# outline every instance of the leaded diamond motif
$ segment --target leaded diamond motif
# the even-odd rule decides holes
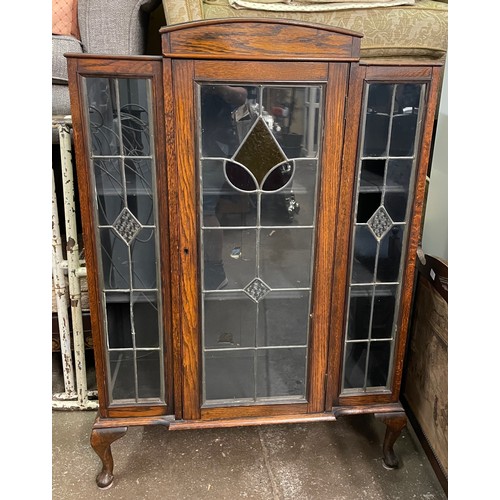
[[[368,226],[371,230],[377,239],[380,240],[390,229],[394,224],[391,218],[384,207],[380,206],[377,210],[367,222]]]
[[[245,293],[251,297],[255,302],[259,302],[265,295],[271,291],[271,288],[260,279],[256,278],[248,284],[244,289]]]
[[[113,224],[113,227],[122,239],[129,245],[132,241],[137,235],[142,228],[141,224],[139,222],[130,211],[125,207],[120,213],[117,218]]]

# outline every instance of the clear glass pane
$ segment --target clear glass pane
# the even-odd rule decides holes
[[[391,159],[388,161],[387,172],[387,178],[386,182],[387,188],[398,188],[405,192],[408,191],[411,175],[413,163],[413,160],[409,159]]]
[[[130,266],[129,251],[126,244],[116,233],[113,229],[105,228],[100,230],[100,245],[102,264],[102,271],[104,284],[104,288],[109,290],[116,289],[128,289],[130,285]]]
[[[288,291],[284,292],[269,292],[258,304],[258,310],[259,316],[257,336],[257,346],[273,346],[306,345],[309,319],[309,305],[310,293],[307,291]]]
[[[376,192],[381,192],[384,185],[384,178],[386,161],[378,159],[367,159],[361,161],[360,190],[363,192],[375,191]]]
[[[135,385],[135,371],[134,354],[132,350],[128,351],[108,351],[110,368],[109,372],[111,401],[114,402],[121,400],[135,400],[136,396]]]
[[[138,398],[141,399],[160,399],[162,390],[161,385],[162,372],[161,368],[160,351],[145,351],[137,350],[137,366],[138,388]]]
[[[375,259],[377,250],[377,241],[370,229],[366,226],[358,226],[355,228],[354,243],[354,250],[351,281],[353,283],[372,283],[374,280]]]
[[[368,346],[368,342],[348,342],[345,346],[346,350],[344,364],[344,389],[363,388],[364,384],[366,364],[366,359]]]
[[[151,159],[126,158],[124,163],[125,167],[126,186],[127,194],[127,205],[129,209],[141,224],[146,225],[154,224],[154,202],[152,186],[152,163]]]
[[[358,198],[358,204],[357,209],[356,222],[361,223],[365,223],[369,220],[379,207],[381,204],[382,195],[381,192],[360,192]]]
[[[206,400],[223,400],[227,401],[254,398],[255,390],[254,357],[254,350],[238,350],[236,351],[209,351],[205,353],[205,384]]]
[[[257,203],[255,194],[243,193],[235,189],[226,179],[224,169],[224,161],[220,160],[204,160],[202,163],[202,193],[203,215],[203,225],[206,227],[234,226],[232,227],[252,226],[256,226],[257,214]]]
[[[200,85],[201,129],[201,139],[202,157],[208,157],[229,158],[233,156],[241,142],[245,137],[259,115],[259,92],[258,88],[250,86],[211,84]]]
[[[393,85],[383,84],[370,84],[368,87],[368,100],[366,114],[363,151],[363,157],[382,156],[386,154],[389,135],[389,129],[391,117],[391,111],[393,91]]]
[[[403,226],[396,225],[381,239],[380,244],[377,273],[377,282],[397,282],[399,278],[400,265],[401,261],[403,230]]]
[[[92,153],[99,156],[119,155],[121,152],[120,133],[118,115],[118,106],[115,79],[101,78],[85,78],[87,103],[91,145]]]
[[[203,284],[204,290],[231,289],[241,290],[256,276],[256,229],[250,229],[204,229],[203,234],[203,252],[204,256],[203,271]]]
[[[398,84],[396,88],[394,107],[394,113],[392,121],[390,156],[413,156],[420,105],[420,99],[422,84]]]
[[[347,340],[353,340],[368,339],[370,331],[370,321],[372,308],[373,286],[357,286],[355,287],[351,287],[350,292],[348,321]]]
[[[392,343],[390,342],[372,342],[371,341],[367,375],[367,387],[385,387],[387,384],[391,349]]]
[[[254,347],[255,343],[257,312],[257,303],[243,292],[232,292],[228,293],[217,293],[205,294],[204,299],[204,332],[205,336],[204,343],[205,347],[211,349],[237,348],[244,347]]]
[[[272,288],[309,288],[311,284],[311,266],[313,229],[275,229],[267,228],[260,231],[260,277]]]
[[[135,343],[137,348],[152,348],[159,347],[159,316],[157,296],[157,292],[135,292],[133,295],[133,321],[135,336]]]
[[[138,234],[131,244],[132,277],[132,281],[134,288],[145,289],[155,289],[157,285],[156,249],[155,234],[155,230],[150,228],[143,228]]]
[[[385,196],[384,205],[387,211],[391,218],[395,222],[401,222],[405,221],[406,217],[407,204],[408,200],[408,196],[407,192],[387,192]]]
[[[382,339],[384,338],[391,339],[394,325],[394,318],[396,302],[396,297],[398,286],[396,285],[376,285],[375,290],[372,324],[371,334],[371,338]]]
[[[119,215],[124,206],[124,192],[123,179],[121,165],[121,160],[113,158],[107,159],[95,159],[93,163],[95,183],[98,202],[98,214],[99,224],[104,225],[111,225]]]
[[[263,114],[269,122],[277,140],[288,158],[297,158],[316,157],[318,150],[318,128],[322,87],[283,87],[273,86],[263,88]]]
[[[282,349],[272,349],[258,350],[257,359],[257,398],[267,398],[291,396],[298,396],[305,399],[306,359],[306,348]]]
[[[149,81],[142,79],[118,79],[120,110],[120,122],[122,135],[124,154],[128,156],[146,156],[151,155],[149,121],[149,105],[151,100],[150,93]]]
[[[108,348],[133,348],[131,323],[130,318],[130,295],[127,293],[115,293],[109,292],[105,294],[106,306],[106,319],[108,339]]]
[[[312,225],[315,217],[316,185],[317,160],[294,160],[294,168],[293,177],[287,186],[277,193],[263,193],[261,200],[261,222],[263,226],[283,225],[300,226],[307,226]]]

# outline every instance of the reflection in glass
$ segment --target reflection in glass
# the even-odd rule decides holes
[[[285,349],[281,348],[279,349],[264,349],[257,351],[257,397],[262,398],[301,396],[305,395],[306,363],[306,348],[301,348]]]
[[[150,158],[128,158],[124,160],[127,197],[127,207],[142,225],[150,225],[154,224],[154,202],[152,188],[152,163]]]
[[[369,157],[378,156],[384,156],[387,150],[387,144],[389,132],[394,86],[386,84],[371,84],[369,87],[365,119],[365,136],[363,150],[363,156]]]
[[[370,352],[367,370],[367,378],[366,385],[369,387],[386,387],[388,380],[388,374],[391,350],[391,342],[370,342]]]
[[[395,225],[381,240],[379,246],[379,254],[377,270],[377,281],[382,283],[387,282],[395,282],[399,281],[402,250],[402,246],[403,226],[399,225]]]
[[[231,292],[230,294],[226,293],[221,293],[205,294],[204,299],[204,320],[205,346],[209,349],[217,349],[251,347],[255,346],[257,310],[257,303],[249,298],[245,293],[239,292]]]
[[[360,189],[363,193],[365,192],[372,191],[381,192],[383,187],[386,161],[379,159],[365,159],[361,162],[360,185]]]
[[[346,389],[364,387],[366,366],[366,361],[368,346],[368,342],[351,342],[346,344],[346,350],[344,362],[344,388]]]
[[[256,229],[204,229],[202,233],[202,239],[204,259],[203,287],[205,291],[222,289],[231,290],[242,290],[256,275]]]
[[[123,293],[113,293],[111,292],[106,294],[106,316],[107,324],[108,348],[133,348],[132,331],[130,312],[130,299],[129,294]]]
[[[389,155],[393,157],[404,156],[412,156],[414,152],[414,147],[418,122],[421,93],[421,84],[399,84],[396,89],[394,107],[394,113],[392,119],[391,139]]]
[[[351,283],[369,283],[373,282],[377,250],[377,242],[371,230],[367,226],[361,225],[355,228],[354,243],[353,257],[351,279]]]
[[[114,351],[110,350],[108,354],[109,358],[109,366],[110,392],[112,401],[127,400],[135,400],[136,394],[136,389],[135,382],[136,378],[134,354],[132,350],[122,351]]]
[[[360,286],[358,287],[351,287],[350,292],[349,303],[347,339],[350,340],[355,340],[368,339],[370,332],[370,324],[372,307],[373,291],[373,286]]]
[[[105,78],[85,78],[86,86],[86,94],[92,154],[95,156],[115,156],[121,154],[118,114],[119,105],[117,95],[116,80]]]
[[[137,363],[138,395],[138,399],[151,399],[158,398],[158,396],[161,392],[161,381],[162,375],[160,355],[160,351],[156,350],[149,351],[143,350],[137,350],[136,353]]]
[[[257,341],[257,346],[278,346],[283,345],[287,346],[306,345],[307,341],[307,334],[309,317],[308,316],[310,296],[310,291],[284,291],[282,292],[272,291],[259,302],[258,309],[259,318],[258,322]]]
[[[396,300],[398,289],[397,285],[375,285],[375,291],[373,309],[373,313],[371,329],[371,338],[382,339],[388,339],[392,338],[392,333],[394,322],[394,317],[396,306]]]
[[[126,156],[147,156],[151,155],[150,146],[149,116],[149,105],[151,98],[146,80],[136,79],[118,79],[120,114],[120,125],[122,132],[122,137],[123,151]]]
[[[380,206],[382,196],[380,192],[359,192],[356,222],[361,223],[368,222],[368,221]]]
[[[209,351],[205,353],[204,361],[205,367],[205,392],[207,400],[224,400],[228,402],[234,400],[249,399],[254,398],[255,393],[254,380],[255,376],[254,369],[254,350],[237,350],[235,351]]]
[[[200,198],[202,291],[204,387],[204,405],[222,405],[244,400],[247,405],[274,399],[279,402],[306,400],[306,369],[315,224],[319,139],[321,135],[320,111],[322,107],[323,89],[318,86],[241,86],[204,84],[199,86],[200,124]],[[242,98],[246,92],[246,100],[220,103],[231,96]]]
[[[417,158],[415,154],[422,114],[422,103],[426,85],[409,83],[390,84],[384,83],[366,83],[360,154],[358,165],[358,183],[356,193],[356,214],[353,223],[349,296],[349,312],[345,329],[343,390],[352,393],[388,388],[391,358],[395,340],[403,267],[406,249],[407,230]]]
[[[88,78],[84,79],[91,150],[92,180],[96,196],[96,209],[98,253],[105,314],[104,323],[108,345],[107,356],[111,404],[136,403],[143,401],[158,403],[164,401],[161,311],[157,279],[158,267],[157,263],[158,247],[156,221],[155,177],[150,80],[134,78]]]
[[[156,293],[152,292],[135,292],[133,295],[133,306],[132,310],[135,340],[137,348],[155,348],[159,347],[159,324],[158,326],[159,314]]]
[[[309,288],[311,284],[311,266],[313,229],[276,229],[266,228],[261,231],[260,244],[260,272],[263,280],[272,288]]]

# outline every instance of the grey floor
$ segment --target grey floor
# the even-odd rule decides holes
[[[53,479],[53,500],[100,499],[146,500],[153,499],[172,500],[249,498],[266,500],[381,499],[446,499],[445,495],[411,427],[406,428],[395,445],[401,464],[400,469],[389,471],[382,466],[381,449],[385,426],[370,416],[343,417],[334,422],[200,430],[171,431],[157,427],[130,427],[126,435],[112,445],[115,468],[115,480],[110,489],[99,490],[94,479],[100,468],[100,460],[90,447],[89,438],[96,411],[52,411]],[[56,361],[53,376],[55,390],[59,388]]]

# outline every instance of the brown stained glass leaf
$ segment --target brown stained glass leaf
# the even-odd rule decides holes
[[[234,158],[234,160],[246,166],[252,173],[260,185],[267,173],[276,165],[287,160],[287,158],[279,146],[274,139],[270,131],[262,119],[263,118],[259,118],[254,127],[244,141]]]

